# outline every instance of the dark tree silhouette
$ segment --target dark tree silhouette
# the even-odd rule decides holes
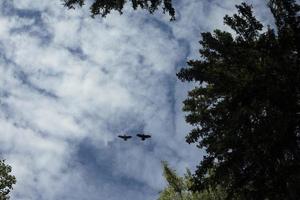
[[[128,2],[127,0],[94,0],[90,8],[91,14],[93,18],[97,15],[104,17],[108,14],[113,10],[117,10],[121,15],[123,10],[124,4]],[[145,9],[149,11],[150,13],[154,13],[154,11],[158,9],[159,6],[163,5],[163,10],[164,12],[168,12],[171,17],[171,21],[175,19],[175,9],[174,9],[172,4],[172,0],[129,0],[132,4],[133,9],[135,10],[138,8]],[[74,8],[78,6],[82,7],[84,5],[85,1],[86,0],[63,0],[65,6],[69,8]]]
[[[253,16],[252,7],[244,3],[236,6],[239,12],[231,17],[225,16],[224,20],[236,33],[235,38],[230,33],[219,30],[202,34],[200,54],[202,58],[198,60],[190,60],[187,68],[182,69],[177,75],[183,81],[194,81],[199,84],[196,88],[189,92],[188,97],[184,102],[184,111],[189,112],[185,120],[195,127],[186,138],[188,143],[198,143],[198,148],[204,148],[207,152],[197,169],[194,176],[193,190],[202,190],[220,185],[229,194],[228,199],[238,196],[242,199],[253,200],[273,199],[271,200],[300,199],[300,74],[299,55],[300,19],[299,15],[300,7],[294,0],[269,0],[269,6],[274,16],[276,24],[276,30],[269,28],[262,33],[263,25]],[[208,176],[210,169],[214,169],[213,175]]]
[[[5,164],[4,161],[5,160],[0,160],[0,200],[7,200],[10,198],[9,195],[10,190],[14,189],[13,188],[12,185],[16,183],[16,179],[15,176],[11,175],[10,176],[11,168],[10,166]]]

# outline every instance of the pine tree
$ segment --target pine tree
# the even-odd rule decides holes
[[[14,189],[13,188],[12,185],[16,183],[16,179],[15,176],[11,175],[10,176],[11,171],[11,167],[10,166],[5,164],[4,160],[0,160],[0,200],[7,200],[10,198],[9,195],[10,190]]]
[[[163,166],[164,176],[168,184],[168,186],[161,192],[158,200],[224,200],[226,196],[224,190],[223,190],[219,187],[214,188],[210,188],[204,191],[200,192],[194,191],[194,192],[190,190],[190,188],[192,184],[192,175],[188,168],[186,174],[182,177],[178,176],[174,170],[170,168],[167,162],[163,162]]]
[[[276,30],[269,28],[263,33],[263,25],[253,16],[252,7],[244,3],[236,6],[239,12],[231,17],[225,15],[224,22],[236,32],[235,36],[227,32],[216,30],[212,33],[202,33],[200,60],[190,60],[187,68],[183,68],[177,75],[183,81],[196,81],[199,85],[188,93],[188,97],[184,102],[184,111],[189,112],[185,120],[195,127],[186,138],[188,143],[198,143],[198,147],[206,150],[207,154],[200,163],[194,175],[193,190],[202,191],[210,187],[220,186],[226,189],[229,200],[237,196],[241,199],[254,200],[267,199],[271,200],[300,199],[300,67],[299,62],[300,28],[299,5],[293,0],[269,0],[269,6],[274,16],[276,24]],[[208,176],[211,169],[215,169],[212,175]]]
[[[127,0],[94,0],[90,8],[91,14],[93,18],[97,15],[104,17],[108,14],[113,10],[118,11],[121,15],[125,3],[127,3]],[[171,21],[175,19],[175,9],[174,9],[172,4],[172,0],[130,0],[133,8],[135,11],[138,7],[139,8],[147,10],[152,14],[153,13],[157,10],[159,6],[163,4],[163,10],[164,12],[168,12],[171,17]],[[65,6],[69,8],[75,8],[75,6],[80,6],[81,8],[84,4],[86,0],[63,0]]]

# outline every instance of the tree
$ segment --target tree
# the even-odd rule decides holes
[[[186,138],[188,143],[197,143],[199,148],[204,148],[207,154],[200,163],[193,177],[193,190],[202,191],[210,187],[220,186],[225,189],[229,199],[236,195],[241,199],[254,200],[267,199],[271,200],[300,199],[300,80],[299,49],[300,41],[300,19],[299,15],[300,7],[294,0],[270,0],[268,4],[273,14],[276,24],[276,30],[269,28],[262,33],[263,25],[253,16],[252,7],[244,3],[236,6],[239,12],[231,17],[225,15],[224,22],[236,32],[235,36],[227,32],[216,30],[212,33],[202,33],[201,47],[200,51],[201,59],[188,61],[188,67],[183,69],[176,75],[183,81],[195,81],[199,85],[189,92],[188,97],[184,102],[183,110],[187,112],[186,121],[194,126]],[[208,177],[210,169],[214,169],[214,173]]]
[[[225,194],[224,189],[223,191],[220,187],[214,188],[216,189],[210,188],[201,192],[194,191],[189,190],[192,184],[192,176],[191,172],[187,169],[187,171],[184,177],[179,177],[174,170],[170,168],[166,162],[163,162],[164,177],[165,177],[168,183],[168,186],[161,192],[158,200],[224,200],[226,195]]]
[[[13,188],[12,185],[16,183],[16,179],[15,176],[11,175],[10,176],[11,171],[11,167],[10,166],[5,164],[4,160],[0,160],[0,200],[7,200],[10,198],[9,195],[10,190],[14,189]]]
[[[93,18],[97,15],[104,17],[108,14],[113,10],[118,11],[121,15],[125,3],[127,3],[127,0],[94,0],[90,8],[91,14]],[[130,0],[132,4],[133,9],[135,10],[140,7],[141,9],[145,9],[149,11],[151,14],[158,9],[159,6],[163,4],[163,10],[164,12],[168,12],[171,17],[171,21],[175,19],[175,9],[174,9],[172,4],[172,0]],[[63,0],[65,6],[74,9],[76,5],[81,7],[85,4],[85,0]]]

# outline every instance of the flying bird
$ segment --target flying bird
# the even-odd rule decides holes
[[[142,141],[143,141],[148,138],[151,138],[151,135],[141,134],[137,134],[138,137],[140,137]]]
[[[129,136],[125,134],[123,135],[118,135],[118,137],[124,139],[122,140],[127,141],[127,139],[133,138],[131,137],[133,136]]]

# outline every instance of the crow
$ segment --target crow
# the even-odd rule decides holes
[[[127,139],[133,138],[131,137],[133,136],[129,136],[125,134],[124,135],[120,135],[117,137],[124,139],[122,140],[127,141]]]
[[[151,138],[151,135],[141,134],[137,134],[138,137],[140,137],[142,141],[143,141],[148,138]]]

